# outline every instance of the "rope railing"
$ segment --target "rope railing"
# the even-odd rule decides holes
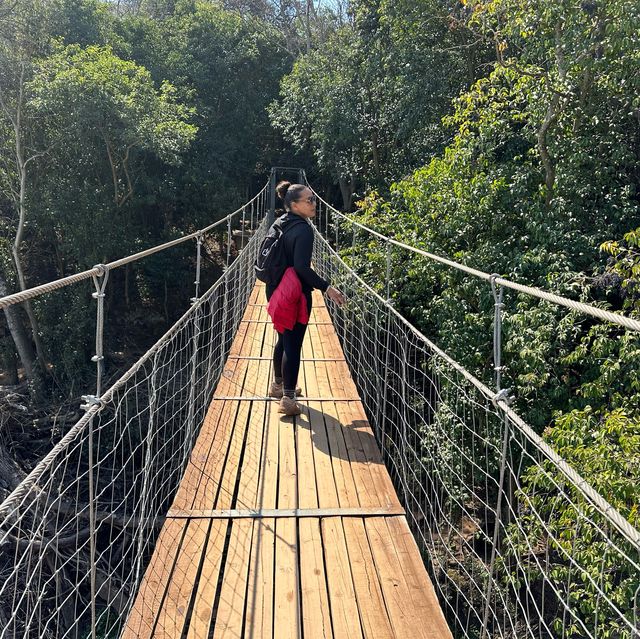
[[[126,621],[169,506],[178,487],[254,285],[253,264],[268,221],[268,192],[264,190],[247,205],[245,235],[249,241],[209,290],[195,297],[187,311],[135,364],[104,392],[98,385],[96,395],[88,396],[84,414],[0,506],[0,639],[31,637],[56,639],[119,636]]]
[[[313,260],[319,272],[346,293],[349,301],[341,309],[329,302],[329,311],[378,442],[455,637],[593,638],[606,636],[629,639],[639,636],[640,572],[640,532],[526,424],[510,406],[504,393],[489,388],[425,337],[339,257],[328,241],[335,241],[334,229],[323,224],[328,215],[322,203]]]
[[[321,224],[324,228],[325,237],[328,237],[329,225],[336,227],[335,222],[330,223],[330,217],[334,217],[377,238],[389,246],[395,246],[488,282],[493,282],[497,285],[571,309],[601,320],[616,324],[633,331],[640,331],[640,322],[621,313],[614,313],[590,304],[574,300],[534,287],[511,281],[496,274],[491,274],[399,241],[384,235],[360,223],[334,208],[318,195],[309,185],[323,208],[324,214]]]

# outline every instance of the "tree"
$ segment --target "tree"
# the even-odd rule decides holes
[[[349,210],[357,176],[361,187],[385,189],[389,182],[420,166],[426,159],[442,149],[447,137],[440,127],[440,120],[450,109],[450,101],[475,75],[481,55],[476,51],[480,46],[472,40],[472,34],[460,21],[452,22],[451,15],[433,0],[402,3],[360,0],[352,5],[353,24],[342,27],[330,36],[322,47],[299,57],[292,72],[281,81],[281,99],[270,108],[272,122],[297,149],[311,148],[320,170],[339,182],[343,193],[343,206]]]
[[[31,119],[27,109],[28,94],[26,86],[31,76],[33,59],[45,50],[47,42],[46,24],[51,8],[37,0],[26,0],[13,4],[13,12],[0,14],[0,140],[0,186],[3,194],[11,204],[16,217],[14,240],[10,248],[18,288],[22,291],[28,288],[22,255],[25,230],[27,222],[27,201],[29,181],[29,171],[35,161],[42,157],[47,149],[39,148],[34,137]],[[8,325],[27,377],[31,382],[35,399],[41,397],[43,377],[47,371],[46,359],[40,338],[40,328],[31,304],[28,300],[24,304],[31,328],[31,334],[37,355],[37,363],[18,310],[12,309],[6,312]],[[6,263],[0,275],[0,288],[7,293],[10,289],[11,280]]]

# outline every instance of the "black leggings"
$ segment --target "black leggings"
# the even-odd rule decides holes
[[[286,330],[282,333],[278,333],[279,337],[274,350],[273,361],[275,376],[283,378],[283,385],[285,390],[295,390],[300,367],[301,350],[307,326],[298,322],[291,330]],[[310,316],[311,313],[311,293],[305,294],[307,302],[307,309]]]

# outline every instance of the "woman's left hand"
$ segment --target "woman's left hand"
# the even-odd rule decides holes
[[[326,292],[326,296],[331,300],[335,302],[338,306],[342,306],[346,301],[346,297],[336,287],[330,286]]]

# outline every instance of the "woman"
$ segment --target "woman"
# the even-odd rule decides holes
[[[281,181],[275,190],[284,203],[285,213],[281,218],[283,229],[282,241],[288,267],[293,267],[300,281],[307,306],[307,311],[310,316],[312,300],[311,292],[314,288],[319,289],[330,299],[340,306],[346,301],[342,293],[317,274],[310,266],[313,247],[314,233],[309,221],[316,215],[316,198],[312,191],[304,185]],[[274,380],[270,389],[270,396],[280,398],[279,412],[289,416],[301,414],[301,410],[296,400],[296,392],[301,392],[296,386],[300,365],[300,356],[307,325],[296,321],[293,329],[280,332],[273,354]],[[267,285],[266,292],[268,302],[277,286]],[[299,218],[306,220],[306,224],[299,224]]]

